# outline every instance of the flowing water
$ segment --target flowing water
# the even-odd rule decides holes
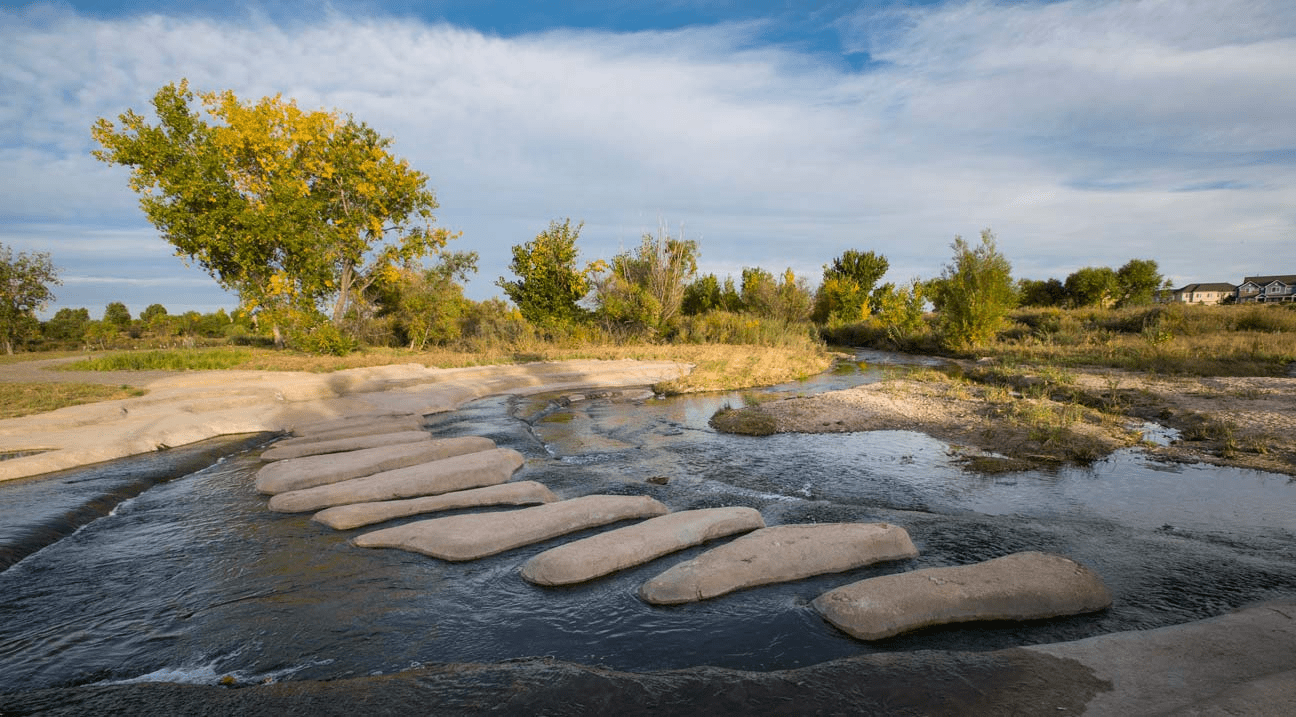
[[[1284,476],[1196,465],[1163,465],[1127,450],[1089,467],[985,477],[960,471],[943,442],[909,432],[747,437],[716,434],[706,423],[716,408],[744,400],[737,394],[658,399],[625,393],[613,397],[492,398],[429,419],[431,432],[442,436],[483,435],[528,457],[518,479],[539,480],[565,498],[596,492],[651,495],[675,510],[730,505],[757,507],[768,524],[883,520],[908,529],[922,557],[788,584],[751,589],[694,605],[654,608],[636,598],[640,583],[706,548],[696,548],[588,584],[560,589],[533,587],[517,575],[522,562],[563,539],[468,563],[448,563],[403,551],[355,549],[347,540],[358,531],[335,532],[300,515],[272,514],[250,485],[258,463],[249,438],[205,448],[231,454],[201,469],[169,464],[174,480],[151,480],[106,514],[0,572],[0,692],[109,681],[162,680],[203,683],[336,678],[390,673],[422,664],[543,656],[634,671],[709,665],[761,670],[788,668],[866,652],[930,649],[988,650],[1175,624],[1211,616],[1249,602],[1296,593],[1296,486]],[[855,642],[822,621],[808,603],[827,589],[872,576],[916,568],[972,563],[1025,549],[1065,554],[1097,570],[1114,593],[1114,607],[1099,614],[1018,624],[1000,623],[934,628],[876,643]],[[152,455],[50,479],[0,486],[0,543],[43,518],[39,507],[89,501],[85,481],[166,472]],[[881,373],[867,366],[783,389],[810,392],[875,380]]]

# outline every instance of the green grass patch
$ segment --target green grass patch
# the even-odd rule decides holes
[[[229,369],[252,360],[251,350],[230,348],[217,348],[204,350],[165,350],[115,353],[60,365],[60,370],[83,371],[214,370]]]
[[[145,390],[126,386],[115,386],[75,383],[0,383],[0,419],[11,418],[50,411],[68,406],[141,396],[145,394]]]

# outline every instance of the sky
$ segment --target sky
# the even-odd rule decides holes
[[[16,252],[49,252],[64,282],[43,314],[84,305],[97,318],[108,302],[124,301],[134,314],[157,302],[173,313],[233,308],[238,302],[200,268],[187,265],[147,222],[127,184],[128,170],[93,159],[90,125],[132,109],[146,114],[159,87],[186,77],[195,90],[231,90],[246,101],[280,93],[309,109],[340,109],[394,139],[392,150],[426,174],[440,204],[436,224],[462,234],[449,248],[479,253],[479,271],[466,286],[470,299],[499,297],[513,247],[531,239],[553,220],[585,221],[578,245],[582,260],[607,259],[661,228],[699,243],[701,272],[739,276],[743,267],[794,271],[817,285],[824,264],[848,249],[881,253],[891,262],[887,282],[936,277],[951,258],[951,241],[992,229],[1017,278],[1060,278],[1084,266],[1118,267],[1133,258],[1153,259],[1176,286],[1192,282],[1241,282],[1243,276],[1296,273],[1296,4],[1287,0],[987,0],[822,2],[698,0],[540,2],[339,0],[319,5],[281,0],[78,2],[0,3],[0,241]]]

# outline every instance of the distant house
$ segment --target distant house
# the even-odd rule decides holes
[[[1221,304],[1226,297],[1234,296],[1237,290],[1237,286],[1227,283],[1193,283],[1172,291],[1170,301],[1179,303],[1200,304]]]
[[[1243,282],[1237,289],[1236,295],[1238,303],[1275,303],[1296,301],[1296,274],[1288,275],[1260,276],[1245,277]]]

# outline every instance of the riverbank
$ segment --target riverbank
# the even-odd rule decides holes
[[[243,371],[171,372],[144,382],[147,395],[81,405],[0,421],[0,453],[16,456],[0,462],[0,481],[41,474],[193,443],[217,436],[290,430],[294,425],[343,417],[403,413],[429,414],[453,410],[469,400],[506,392],[522,394],[566,389],[652,385],[682,379],[693,367],[674,361],[573,361],[435,370],[418,364],[379,366],[324,373]]]
[[[881,382],[809,397],[789,396],[717,413],[712,422],[718,430],[759,435],[794,432],[829,433],[881,430],[916,430],[950,443],[969,467],[982,472],[1017,470],[1051,464],[1093,462],[1124,446],[1139,445],[1165,460],[1208,463],[1296,475],[1296,377],[1173,377],[1110,369],[1003,368],[964,362],[943,371],[924,369],[896,375]],[[1148,434],[1149,422],[1174,430],[1178,437],[1168,443]]]

